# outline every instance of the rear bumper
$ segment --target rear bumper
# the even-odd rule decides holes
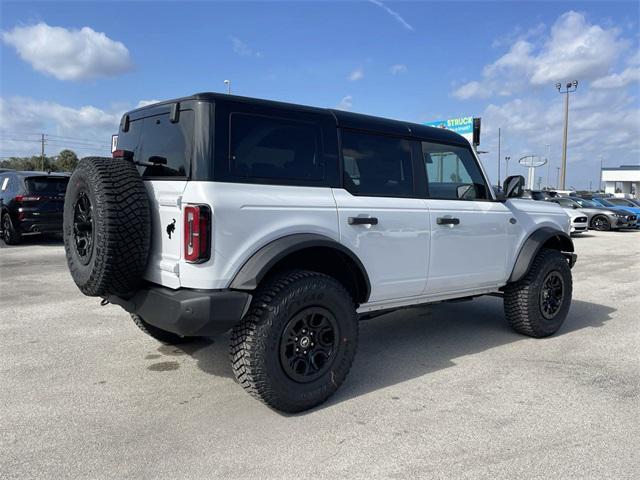
[[[63,230],[62,220],[50,221],[42,220],[21,220],[19,224],[19,228],[21,232],[26,234],[31,233],[61,233]]]
[[[117,296],[110,296],[105,299],[111,303],[119,305],[130,313],[138,314],[148,323],[161,329],[183,336],[207,336],[226,332],[236,324],[247,311],[252,297],[249,293],[231,290],[201,290],[181,289],[173,290],[158,286],[149,286],[138,291],[130,298],[124,298]]]

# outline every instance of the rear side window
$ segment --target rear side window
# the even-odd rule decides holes
[[[317,124],[242,113],[233,113],[230,117],[229,167],[231,175],[242,178],[291,181],[322,181],[325,176],[324,158],[322,154],[322,136],[321,127]]]
[[[486,184],[478,164],[469,149],[463,147],[427,142],[422,141],[422,150],[428,181],[429,198],[438,199],[473,200],[491,198]]]
[[[342,130],[343,180],[344,188],[355,195],[372,196],[405,197],[413,196],[413,179],[411,149],[411,142],[405,139],[348,130]]]
[[[68,178],[42,177],[30,177],[25,179],[26,188],[28,193],[56,195],[65,193],[69,179]]]
[[[178,122],[172,123],[169,118],[169,114],[156,115],[131,121],[128,132],[120,132],[117,142],[117,149],[133,151],[135,160],[155,164],[151,166],[138,166],[142,177],[187,177],[189,173],[189,167],[193,149],[194,121],[194,110],[181,110]]]

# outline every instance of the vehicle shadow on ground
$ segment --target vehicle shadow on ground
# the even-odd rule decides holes
[[[402,310],[361,322],[359,343],[356,359],[346,382],[328,402],[317,408],[323,408],[442,369],[455,366],[455,359],[516,341],[540,341],[515,333],[505,321],[501,298],[485,297],[471,302],[437,304],[432,306]],[[228,355],[229,334],[209,339],[202,339],[186,344],[158,349],[178,349],[196,359],[198,367],[208,374],[233,378]],[[567,320],[556,336],[561,336],[580,329],[601,327],[616,309],[604,305],[574,300]]]

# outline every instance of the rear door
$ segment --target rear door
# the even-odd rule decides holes
[[[342,128],[341,135],[343,166],[343,188],[333,190],[337,206],[341,242],[357,254],[367,269],[371,284],[370,302],[389,300],[420,295],[424,289],[426,280],[429,250],[429,214],[423,198],[418,198],[414,183],[413,164],[416,142],[404,138]]]
[[[506,261],[511,249],[508,238],[508,227],[516,227],[511,213],[504,203],[493,201],[486,181],[479,165],[469,147],[422,141],[422,150],[428,181],[428,198],[426,202],[430,211],[431,251],[428,277],[425,294],[452,293],[492,286],[504,282],[506,275]]]
[[[127,131],[120,130],[117,140],[117,149],[134,151],[134,160],[151,164],[137,167],[143,178],[149,195],[152,229],[150,258],[145,276],[147,280],[172,288],[178,288],[180,284],[180,261],[182,257],[182,235],[183,223],[181,201],[190,174],[194,147],[194,134],[195,112],[190,109],[181,109],[177,122],[170,120],[170,106],[149,109],[130,119]]]

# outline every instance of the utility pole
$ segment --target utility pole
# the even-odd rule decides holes
[[[567,146],[568,128],[569,94],[576,91],[579,82],[575,80],[572,82],[567,82],[564,86],[566,90],[562,91],[563,85],[557,82],[556,87],[559,93],[565,95],[564,108],[564,123],[563,146],[561,170],[561,174],[559,183],[561,191],[565,189],[566,173],[566,160]]]
[[[547,177],[546,182],[547,188],[550,188],[550,156],[550,144],[546,144],[547,152]]]
[[[557,172],[556,181],[556,190],[560,190],[559,185],[560,173],[561,167],[556,167]]]
[[[501,174],[500,170],[501,162],[501,128],[499,128],[498,131],[498,163],[498,170],[497,183],[499,187],[501,184]]]
[[[45,134],[41,134],[41,171],[43,171],[45,170],[44,166],[45,158]]]

